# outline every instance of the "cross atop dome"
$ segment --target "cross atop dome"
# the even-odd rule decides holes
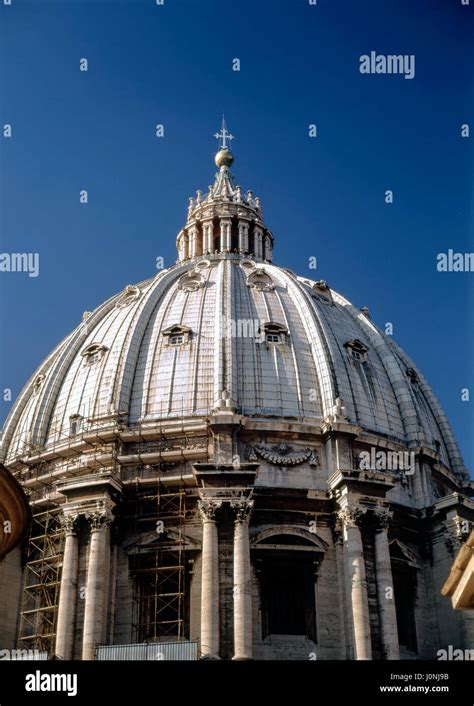
[[[223,114],[222,121],[221,131],[214,134],[214,137],[219,140],[221,140],[220,149],[228,149],[227,140],[231,141],[234,137],[227,129],[224,116]]]
[[[220,132],[215,133],[214,137],[220,141],[219,149],[215,157],[215,163],[220,169],[226,172],[233,162],[234,158],[230,148],[230,141],[235,138],[227,129],[225,119],[223,114],[222,120],[222,124]]]

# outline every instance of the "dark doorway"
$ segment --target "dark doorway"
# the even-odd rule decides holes
[[[290,552],[285,552],[286,556],[277,556],[267,557],[261,561],[261,574],[263,638],[270,634],[285,635],[303,635],[316,642],[315,574],[315,568],[313,560],[309,559],[307,554],[302,557],[295,551],[293,557]]]
[[[399,644],[404,647],[417,654],[417,641],[415,619],[416,575],[416,570],[412,567],[393,562],[392,568],[398,633]]]

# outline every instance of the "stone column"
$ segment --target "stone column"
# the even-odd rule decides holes
[[[214,659],[219,658],[219,579],[218,532],[215,517],[216,510],[220,507],[221,501],[199,500],[199,509],[203,523],[202,556],[201,601],[201,653],[203,658]]]
[[[189,230],[189,257],[192,258],[197,255],[197,229],[195,225],[192,225]]]
[[[220,252],[224,252],[226,248],[226,223],[223,219],[220,222],[220,231],[219,250]]]
[[[189,236],[185,233],[182,238],[183,243],[182,248],[183,255],[183,259],[187,259],[189,256]]]
[[[194,235],[192,227],[188,229],[188,245],[187,250],[188,258],[190,258],[194,257]]]
[[[204,225],[204,244],[203,253],[213,253],[213,223],[211,222]]]
[[[238,225],[239,246],[239,250],[243,252],[248,251],[249,247],[248,236],[249,228],[249,224],[245,221],[239,220]]]
[[[208,237],[209,249],[209,253],[213,253],[215,249],[214,244],[214,224],[211,222],[209,225]]]
[[[270,261],[272,260],[271,241],[270,236],[266,235],[265,237],[264,244],[264,259]]]
[[[254,248],[256,257],[261,258],[263,257],[262,246],[262,233],[261,229],[256,227],[254,230]]]
[[[382,646],[385,659],[390,660],[396,660],[400,659],[394,591],[388,537],[387,533],[391,515],[386,509],[377,510],[375,515],[377,524],[375,532],[375,556],[377,584]]]
[[[106,573],[110,564],[110,547],[109,528],[113,518],[109,510],[94,513],[89,517],[90,525],[90,536],[89,559],[86,586],[82,660],[94,660],[96,644],[103,642],[105,638],[105,604],[107,599],[106,590],[108,583],[108,577]]]
[[[249,520],[253,505],[253,500],[248,497],[231,504],[235,511],[234,538],[234,556],[233,569],[234,591],[234,660],[252,659],[252,616],[250,548],[249,537]]]
[[[61,577],[55,647],[55,654],[58,659],[69,660],[73,658],[74,634],[78,583],[78,540],[76,535],[77,523],[77,515],[69,515],[65,514],[61,521],[66,533]]]
[[[220,252],[230,251],[231,247],[231,221],[227,219],[221,219],[220,224]]]
[[[355,660],[368,660],[372,658],[370,626],[367,587],[362,540],[358,522],[362,513],[356,508],[345,508],[338,513],[343,525],[344,545],[349,576],[351,583],[351,593],[350,598],[353,624]]]

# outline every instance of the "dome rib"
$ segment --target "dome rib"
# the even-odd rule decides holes
[[[302,321],[304,321],[312,344],[312,352],[320,387],[323,417],[327,417],[332,414],[335,401],[339,394],[331,359],[328,353],[328,348],[326,339],[318,317],[313,314],[312,307],[305,307],[304,303],[308,303],[304,289],[297,280],[279,268],[272,266],[272,272],[276,270],[276,278],[285,283],[294,296],[295,305]],[[322,350],[327,355],[321,356]]]

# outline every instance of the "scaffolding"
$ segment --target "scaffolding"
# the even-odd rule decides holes
[[[179,456],[168,465],[162,458],[151,469],[143,462],[138,467],[132,496],[126,504],[125,516],[128,527],[133,527],[138,542],[130,553],[130,572],[133,582],[133,598],[131,639],[133,643],[158,642],[189,639],[189,592],[192,560],[191,551],[187,544],[186,529],[188,491],[184,479],[184,470],[188,460],[183,451],[190,449],[190,439],[187,432],[182,408],[180,423],[172,437],[163,435],[161,423],[159,429],[159,445],[179,450]],[[142,454],[148,446],[140,431],[137,447],[139,461],[143,461]],[[210,435],[208,424],[201,440],[206,448],[206,461],[208,457]],[[150,472],[157,480],[151,484],[146,479],[150,477]],[[181,469],[177,475],[172,471],[177,468]],[[144,543],[140,542],[143,537],[149,538]],[[163,419],[163,409],[159,417]]]
[[[64,534],[60,522],[59,508],[48,503],[47,509],[34,513],[27,550],[20,620],[19,641],[20,647],[52,653],[54,646],[61,574]]]
[[[148,529],[156,531],[156,541],[148,546],[138,548],[131,555],[131,571],[134,581],[134,595],[132,625],[132,642],[161,641],[172,639],[187,639],[187,620],[189,575],[188,577],[185,528],[186,524],[186,490],[183,486],[175,488],[168,488],[159,483],[155,494],[143,493],[138,490],[135,497],[136,508],[135,521],[136,531],[139,536]]]
[[[146,546],[138,544],[130,555],[130,567],[134,580],[132,641],[183,639],[187,637],[190,574],[186,544],[186,507],[187,487],[183,477],[198,446],[208,459],[209,428],[187,434],[184,409],[172,432],[162,433],[162,426],[153,429],[155,442],[146,434],[151,428],[138,425],[130,427],[123,423],[122,415],[103,426],[83,428],[74,436],[55,430],[49,430],[55,441],[46,448],[30,447],[12,461],[12,468],[28,494],[33,516],[29,539],[25,551],[25,567],[20,613],[18,642],[20,647],[54,653],[65,531],[61,521],[64,498],[56,489],[55,482],[76,478],[111,469],[124,484],[124,502],[120,515],[128,536],[134,529],[137,539],[155,533],[156,541]],[[158,457],[156,463],[149,461],[150,454]],[[123,441],[124,432],[128,439]]]
[[[31,649],[54,654],[57,619],[65,537],[65,529],[61,522],[62,515],[60,498],[53,484],[58,478],[58,458],[61,478],[76,476],[90,472],[88,468],[78,468],[77,457],[70,453],[76,445],[84,443],[84,433],[66,438],[50,448],[56,460],[35,462],[34,455],[40,451],[35,448],[29,448],[29,454],[19,459],[22,467],[16,474],[17,479],[22,483],[28,496],[32,514],[31,529],[25,549],[23,587],[21,599],[18,639],[18,646],[23,649]],[[112,445],[113,468],[116,467],[117,444],[114,437]],[[97,432],[96,441],[100,442],[102,452],[105,443]],[[90,444],[91,449],[99,450],[98,445]],[[100,461],[94,456],[94,460],[100,467]]]

